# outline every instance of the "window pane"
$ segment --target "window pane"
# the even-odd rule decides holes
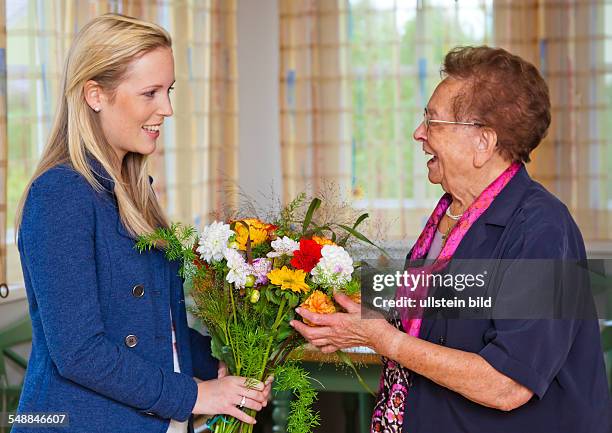
[[[492,1],[473,0],[467,1],[437,1],[349,0],[349,39],[350,45],[349,66],[352,90],[353,158],[353,191],[357,206],[372,208],[426,208],[440,196],[441,189],[428,183],[425,174],[426,159],[419,145],[411,136],[421,120],[422,111],[431,93],[440,80],[439,69],[444,56],[449,49],[457,45],[486,43],[491,37],[492,25]],[[411,228],[405,227],[393,234],[401,236],[416,230],[416,226]]]

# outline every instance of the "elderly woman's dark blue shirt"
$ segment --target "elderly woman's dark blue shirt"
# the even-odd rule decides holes
[[[452,348],[479,354],[498,371],[533,391],[534,395],[530,401],[516,409],[506,412],[482,406],[420,375],[414,375],[405,406],[404,433],[453,433],[458,432],[507,433],[528,432],[609,433],[611,407],[600,340],[600,331],[596,320],[481,320],[436,318],[423,320],[420,338]],[[528,176],[523,166],[462,240],[452,259],[586,259],[585,247],[580,232],[565,205]]]

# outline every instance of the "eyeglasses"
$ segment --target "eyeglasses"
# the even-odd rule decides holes
[[[428,112],[426,107],[423,114],[423,122],[425,125],[427,131],[428,131],[432,123],[445,124],[454,124],[459,125],[470,126],[481,127],[485,125],[477,122],[465,122],[451,121],[431,119],[428,116]]]

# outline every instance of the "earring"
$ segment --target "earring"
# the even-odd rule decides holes
[[[101,107],[98,107],[94,108],[94,111],[97,113],[99,113],[101,109],[99,108]]]

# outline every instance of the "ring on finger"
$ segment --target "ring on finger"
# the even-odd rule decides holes
[[[239,404],[239,407],[241,410],[244,406],[246,402],[246,396],[243,395],[241,400]]]

